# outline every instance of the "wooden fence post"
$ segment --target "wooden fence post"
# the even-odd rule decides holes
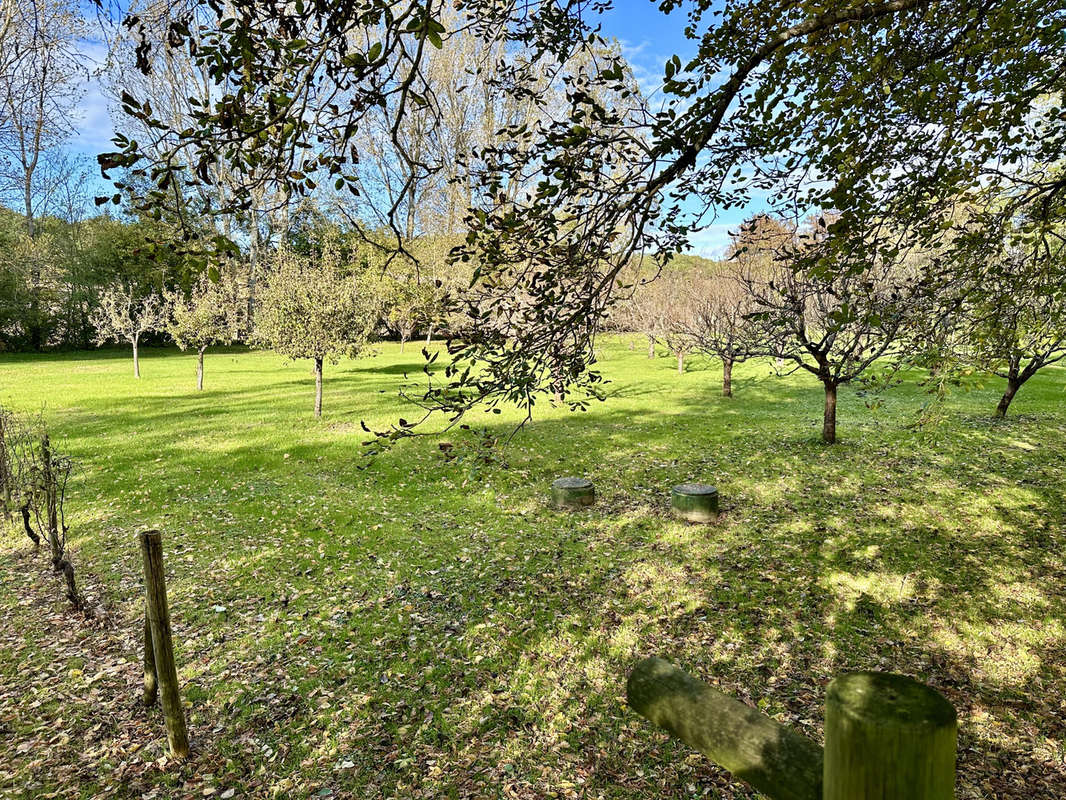
[[[627,700],[633,709],[774,800],[952,800],[954,787],[957,727],[955,710],[947,700],[931,688],[903,676],[871,672],[841,675],[830,684],[826,697],[825,750],[805,736],[689,676],[660,658],[647,658],[636,665],[627,682]]]
[[[144,563],[146,600],[146,616],[149,623],[153,666],[160,691],[170,751],[175,758],[184,759],[188,754],[189,748],[187,732],[178,683],[175,663],[162,557],[161,533],[157,530],[140,531],[139,537]],[[149,695],[149,659],[146,641],[145,666],[145,700]]]
[[[900,675],[864,672],[839,676],[830,683],[826,699],[824,779],[824,800],[852,800],[870,798],[881,800],[952,800],[954,788],[957,729],[956,712],[950,703],[932,688]]]

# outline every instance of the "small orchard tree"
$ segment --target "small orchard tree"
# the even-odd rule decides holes
[[[217,344],[230,344],[238,337],[242,322],[240,312],[243,304],[236,302],[234,282],[225,276],[214,282],[206,274],[195,284],[187,297],[182,292],[174,292],[167,295],[169,318],[166,329],[181,350],[194,349],[198,354],[197,375],[197,390],[203,390],[204,354],[208,347]]]
[[[822,438],[825,443],[835,443],[838,387],[856,380],[878,360],[900,354],[913,310],[919,307],[912,295],[919,290],[919,282],[898,264],[876,258],[861,271],[810,270],[798,268],[791,259],[797,257],[797,251],[818,248],[830,235],[831,226],[819,217],[798,240],[799,244],[784,246],[778,253],[778,263],[769,277],[753,274],[743,278],[755,310],[748,316],[756,323],[769,355],[787,360],[820,379],[825,393]]]
[[[693,326],[695,309],[690,290],[692,278],[688,270],[682,271],[674,265],[668,265],[656,276],[642,278],[634,288],[631,298],[627,301],[625,314],[628,324],[648,337],[649,346],[648,357],[654,359],[656,342],[661,342],[676,359],[679,374],[684,371],[684,358],[696,348],[689,331]]]
[[[138,295],[131,287],[113,287],[104,291],[99,298],[99,304],[90,317],[90,321],[96,332],[95,341],[98,345],[110,341],[127,342],[132,346],[135,377],[139,378],[139,341],[146,332],[165,329],[168,317],[166,305],[161,297],[155,294]]]
[[[67,586],[67,597],[76,608],[83,608],[83,598],[78,590],[67,544],[69,529],[65,515],[68,484],[73,470],[73,460],[55,451],[42,419],[18,419],[0,408],[0,420],[4,422],[3,459],[8,485],[4,500],[10,505],[17,506],[21,514],[24,531],[38,549],[42,541],[47,544],[54,570],[63,575]]]
[[[420,327],[428,332],[427,337],[431,336],[433,327],[440,314],[441,301],[440,292],[434,283],[413,274],[405,274],[397,277],[387,276],[381,281],[383,309],[383,316],[388,327],[396,331],[400,338],[400,353],[404,351],[405,344],[413,337],[415,331]]]
[[[648,341],[648,359],[655,359],[655,346],[666,322],[661,315],[662,310],[653,282],[656,277],[638,274],[628,296],[620,305],[616,314],[622,326],[634,332],[638,332],[646,336]]]
[[[999,267],[984,271],[980,286],[972,296],[968,309],[967,335],[969,356],[980,367],[1005,380],[1007,385],[995,411],[997,417],[1004,418],[1019,389],[1040,370],[1066,358],[1066,279],[1063,261],[1066,252],[1050,253],[1043,247],[1040,252],[1029,252],[1017,247],[1006,252]]]
[[[287,249],[280,250],[268,261],[266,286],[259,293],[252,340],[255,345],[268,348],[294,359],[311,359],[315,378],[314,416],[321,417],[323,369],[324,362],[336,363],[342,355],[354,356],[365,349],[371,329],[378,317],[378,307],[360,276],[347,268],[335,243],[328,243],[319,254],[302,255]]]
[[[765,350],[758,326],[748,317],[754,310],[753,298],[745,286],[744,277],[749,274],[736,262],[728,262],[719,266],[712,274],[692,277],[688,303],[692,310],[686,332],[696,350],[720,358],[723,366],[722,395],[732,397],[732,372],[734,365],[760,354]]]

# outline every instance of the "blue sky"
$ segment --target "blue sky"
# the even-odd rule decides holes
[[[688,20],[684,7],[666,15],[658,9],[658,0],[615,0],[615,8],[600,17],[604,35],[617,39],[622,47],[622,51],[653,108],[657,108],[656,97],[662,83],[665,62],[677,53],[686,62],[696,51],[695,43],[685,38],[683,30]],[[710,256],[720,255],[729,243],[728,231],[737,229],[751,211],[733,210],[691,236],[694,253]]]
[[[603,33],[617,39],[643,90],[654,100],[662,79],[664,63],[676,53],[684,59],[695,51],[695,46],[682,35],[687,16],[682,8],[668,15],[662,13],[654,0],[615,0],[615,8],[600,17]],[[77,133],[70,145],[71,152],[81,155],[89,162],[91,174],[96,177],[95,158],[98,153],[112,149],[111,140],[113,133],[108,101],[101,92],[98,82],[94,81],[87,86],[76,125]],[[728,230],[736,230],[742,220],[753,211],[734,210],[693,236],[693,251],[705,255],[719,254],[728,243]],[[86,43],[86,51],[96,63],[101,64],[106,52],[101,44]],[[108,193],[106,186],[100,180],[99,193]]]

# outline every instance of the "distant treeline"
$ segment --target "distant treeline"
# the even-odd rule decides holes
[[[0,206],[0,350],[7,351],[92,347],[94,332],[90,319],[104,288],[118,284],[135,285],[150,293],[187,287],[196,277],[176,248],[154,247],[149,243],[161,233],[155,223],[144,221],[124,221],[105,214],[71,223],[51,216],[36,219],[34,236],[26,234],[25,217]]]

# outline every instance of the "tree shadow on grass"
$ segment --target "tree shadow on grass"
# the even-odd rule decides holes
[[[226,728],[240,763],[299,778],[314,774],[344,796],[480,796],[507,784],[517,796],[543,796],[567,784],[610,797],[690,796],[689,784],[727,798],[754,795],[629,712],[620,702],[627,672],[641,655],[658,654],[818,740],[826,682],[844,670],[875,669],[908,673],[944,692],[961,712],[960,799],[985,795],[987,784],[1004,797],[1061,797],[1063,723],[1051,700],[1063,692],[1063,538],[1066,520],[1061,491],[1066,443],[1054,440],[1029,451],[1010,442],[1035,435],[1024,420],[1008,430],[962,415],[934,441],[844,407],[845,445],[826,448],[815,439],[821,395],[814,389],[767,381],[731,401],[717,397],[715,385],[659,408],[598,406],[588,412],[539,420],[518,434],[505,455],[510,468],[443,461],[432,442],[408,442],[361,472],[308,431],[287,442],[255,414],[293,414],[292,381],[283,381],[202,412],[207,438],[252,417],[247,434],[200,451],[173,433],[190,400],[136,399],[145,436],[111,462],[120,473],[159,455],[166,466],[145,505],[190,502],[195,514],[177,513],[168,551],[180,654],[196,713]],[[672,521],[665,506],[668,486],[695,476],[716,482],[730,511],[717,526],[692,526]],[[597,484],[598,505],[578,514],[554,514],[544,507],[545,486],[562,472],[588,474]],[[98,532],[97,557],[136,575],[136,557],[126,536],[149,511],[133,505],[115,532]],[[73,414],[64,425],[97,425],[83,435],[97,439],[122,435],[124,410],[110,419]],[[108,471],[88,473],[79,489],[105,497],[113,492]],[[280,763],[238,744],[252,738],[286,754]],[[496,422],[489,429],[503,438],[511,428]]]
[[[376,766],[337,784],[355,794],[413,785],[426,792],[456,788],[455,773],[434,778],[419,767],[427,762],[461,764],[492,782],[511,779],[533,794],[580,771],[585,788],[637,796],[692,781],[749,797],[708,765],[684,759],[684,750],[636,721],[616,701],[627,671],[638,656],[658,652],[749,703],[759,702],[817,739],[825,682],[842,671],[876,669],[909,673],[943,691],[962,712],[961,797],[978,796],[983,782],[1000,780],[1005,795],[1053,797],[1063,778],[1062,766],[1038,755],[1062,734],[1061,721],[1036,706],[1030,686],[1061,687],[1062,631],[1049,622],[1064,615],[1060,561],[1063,508],[1051,480],[1003,503],[988,497],[987,470],[972,454],[903,453],[893,438],[828,449],[805,439],[718,432],[712,464],[703,448],[683,446],[701,427],[687,415],[618,412],[539,423],[518,436],[516,449],[536,452],[493,478],[494,496],[474,492],[446,517],[423,517],[421,530],[405,518],[371,548],[360,528],[333,530],[324,560],[303,577],[318,587],[307,603],[285,612],[256,640],[278,648],[275,661],[312,686],[337,682],[361,700],[341,703],[335,722]],[[735,508],[722,525],[705,527],[674,524],[653,503],[634,513],[628,498],[710,467],[720,470],[720,488]],[[542,509],[540,496],[518,486],[544,486],[565,456],[594,475],[603,500],[590,512],[559,517]],[[280,632],[316,604],[348,606],[347,623],[305,622],[318,645],[339,655],[310,675]],[[280,602],[267,591],[272,568],[281,586],[298,578],[289,544],[279,539],[275,555],[254,535],[245,544],[257,562],[263,595],[253,600],[257,609]],[[441,492],[460,468],[438,463],[433,472],[412,473],[417,493]],[[592,419],[611,447],[590,448],[580,429]],[[1019,578],[1033,578],[1032,597],[1018,606],[1010,601]],[[1003,767],[1026,776],[1027,795],[1012,789]],[[1039,631],[1031,643],[1003,628],[1021,625]],[[1034,538],[1033,513],[1045,515],[1048,529]],[[993,430],[975,446],[988,450],[997,444]],[[1025,665],[1011,665],[1023,645]],[[307,758],[325,758],[311,746]]]

